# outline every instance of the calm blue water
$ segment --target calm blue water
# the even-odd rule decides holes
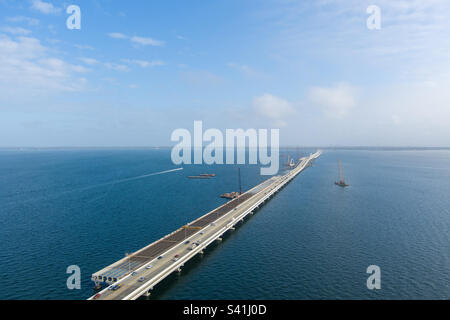
[[[254,216],[203,257],[186,266],[180,277],[173,276],[158,287],[152,298],[161,299],[405,299],[450,299],[450,151],[326,151],[317,163],[299,176]],[[0,270],[2,277],[0,299],[85,299],[93,293],[90,277],[92,273],[159,238],[223,203],[220,193],[237,190],[236,166],[185,166],[185,170],[126,182],[114,183],[119,180],[175,168],[170,162],[170,150],[66,150],[62,151],[0,151]],[[66,267],[75,264],[82,268],[82,289],[71,291],[66,288]],[[382,290],[370,292],[366,287],[366,268],[373,264],[380,266]],[[242,171],[243,188],[247,189],[264,180],[256,166],[243,166]],[[343,159],[344,173],[351,186],[345,190],[335,186],[338,158]],[[185,176],[213,171],[218,177],[210,180],[189,180]]]

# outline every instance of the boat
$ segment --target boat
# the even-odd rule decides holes
[[[192,179],[211,179],[209,178],[214,177],[217,175],[213,174],[201,174],[194,176],[190,176],[187,178]]]
[[[344,188],[349,186],[345,181],[343,175],[341,160],[339,160],[339,166],[340,180],[335,182],[336,185]]]
[[[230,193],[225,193],[221,195],[221,198],[231,199],[235,199],[236,198],[240,195],[239,192],[232,192]]]

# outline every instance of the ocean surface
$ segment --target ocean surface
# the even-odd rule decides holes
[[[401,151],[326,150],[313,167],[307,169],[244,224],[185,267],[180,276],[173,275],[156,287],[151,299],[450,299],[450,150]],[[184,170],[155,175],[150,174],[178,168],[171,163],[169,149],[70,150],[0,150],[0,264],[1,282],[0,299],[86,299],[94,293],[91,274],[171,232],[223,203],[220,194],[238,190],[237,166],[183,166]],[[247,190],[268,178],[259,175],[259,166],[241,166],[243,190]],[[77,264],[81,269],[81,290],[68,290],[66,268]],[[378,265],[381,269],[381,290],[367,290],[368,265]],[[345,178],[351,186],[344,189],[333,185],[338,178],[338,159],[342,159]],[[212,172],[218,176],[209,180],[189,180],[186,176]]]

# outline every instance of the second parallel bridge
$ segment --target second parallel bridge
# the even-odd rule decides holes
[[[221,239],[223,234],[245,218],[299,174],[321,155],[321,150],[309,156],[302,158],[294,168],[284,175],[272,177],[233,200],[223,205],[159,240],[135,252],[92,275],[92,279],[96,284],[105,283],[111,285],[88,299],[107,300],[134,300],[143,295],[148,295],[155,286],[173,272],[180,271],[184,264],[196,255],[203,252],[206,247],[213,242]]]

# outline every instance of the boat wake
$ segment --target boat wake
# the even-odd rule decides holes
[[[179,171],[183,170],[183,168],[177,168],[175,169],[171,169],[139,176],[111,181],[109,182],[102,183],[74,189],[64,191],[48,195],[44,197],[38,197],[25,200],[21,201],[21,204],[26,204],[30,202],[55,199],[61,196],[77,192],[82,192],[97,188],[108,186],[112,186],[118,184],[136,180],[144,179],[153,176],[161,175]],[[5,205],[11,204],[15,204],[15,202],[12,202]]]
[[[183,170],[183,168],[177,168],[175,169],[167,170],[159,172],[148,174],[130,178],[122,179],[110,182],[101,185],[105,185],[121,183],[136,180],[146,178],[152,176],[165,174],[178,171]],[[99,184],[98,186],[100,186]]]

